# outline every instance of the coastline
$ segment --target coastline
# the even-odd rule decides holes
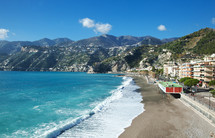
[[[117,88],[112,90],[112,94],[103,101],[98,103],[98,104],[92,111],[92,115],[88,117],[76,125],[68,129],[59,135],[58,136],[59,138],[70,137],[100,137],[107,138],[109,137],[114,138],[119,136],[124,130],[124,128],[130,126],[131,123],[133,119],[141,113],[144,105],[141,103],[142,99],[142,97],[140,93],[135,92],[139,87],[135,84],[133,78],[129,77],[120,76],[124,78],[122,78],[122,82],[120,86],[117,86]]]
[[[159,93],[157,87],[154,85],[147,83],[145,77],[139,76],[129,75],[129,77],[132,77],[137,85],[140,87],[139,91],[142,96],[142,103],[144,103],[144,112],[143,112],[135,118],[132,121],[131,125],[125,129],[125,131],[118,138],[131,138],[160,137],[175,137],[173,138],[180,137],[210,137],[212,133],[215,133],[215,128],[201,117],[192,110],[185,105],[178,99],[173,98],[172,96],[168,96],[166,99],[163,95]]]

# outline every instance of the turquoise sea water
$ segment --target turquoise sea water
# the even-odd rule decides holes
[[[97,121],[92,119],[93,117],[102,113],[101,111],[111,109],[111,103],[122,100],[123,95],[122,92],[132,82],[128,78],[116,77],[112,74],[93,74],[79,73],[57,72],[0,72],[0,137],[55,137],[67,129],[71,128],[68,132],[72,130],[73,132],[81,128],[74,128],[91,119],[91,124]],[[141,99],[140,95],[135,92],[133,92],[135,100],[130,103],[138,103],[139,108],[143,108],[139,104]],[[89,131],[90,127],[83,129],[85,132]],[[83,133],[78,137],[83,137],[87,136]],[[74,134],[78,135],[79,134],[72,132],[66,136]],[[136,90],[135,86],[131,91]],[[128,84],[122,84],[127,81]],[[101,128],[103,126],[97,126]],[[94,134],[95,137],[98,134]]]

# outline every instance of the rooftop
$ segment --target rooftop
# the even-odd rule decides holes
[[[158,82],[165,87],[184,87],[176,83],[170,82]]]

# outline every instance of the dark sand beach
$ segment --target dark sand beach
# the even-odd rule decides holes
[[[132,122],[131,126],[125,129],[125,131],[118,138],[160,138],[164,137],[179,138],[206,138],[211,137],[211,133],[215,133],[215,127],[214,127],[204,119],[197,114],[195,112],[185,105],[178,99],[173,98],[172,96],[168,96],[165,98],[162,94],[158,92],[157,85],[147,84],[145,77],[133,77],[137,85],[141,87],[139,90],[142,93],[144,106],[145,111],[135,118]]]

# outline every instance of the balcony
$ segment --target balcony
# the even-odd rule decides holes
[[[200,68],[202,66],[196,65],[192,67],[196,68]]]
[[[182,71],[185,72],[191,72],[193,71],[189,71],[185,70],[187,71]]]
[[[206,65],[198,66],[200,65],[196,65],[192,67],[195,68],[206,68],[204,67],[209,68],[215,68],[215,65]]]
[[[210,82],[210,81],[215,79],[212,78],[208,79],[210,78],[206,78],[205,80],[206,82]]]
[[[200,72],[198,72],[193,74],[197,75],[201,75],[203,73]]]
[[[204,76],[207,78],[215,78],[215,76]]]
[[[188,72],[185,74],[194,74],[192,72]]]
[[[182,67],[182,69],[192,68],[194,67]]]
[[[205,70],[205,72],[215,72],[215,70]]]
[[[215,74],[212,72],[208,72],[204,74],[208,76],[213,76]]]
[[[195,77],[200,77],[200,75],[191,75]]]
[[[193,76],[186,74],[182,74],[182,76],[191,77]]]
[[[210,68],[215,68],[215,65],[206,65],[203,67]]]

